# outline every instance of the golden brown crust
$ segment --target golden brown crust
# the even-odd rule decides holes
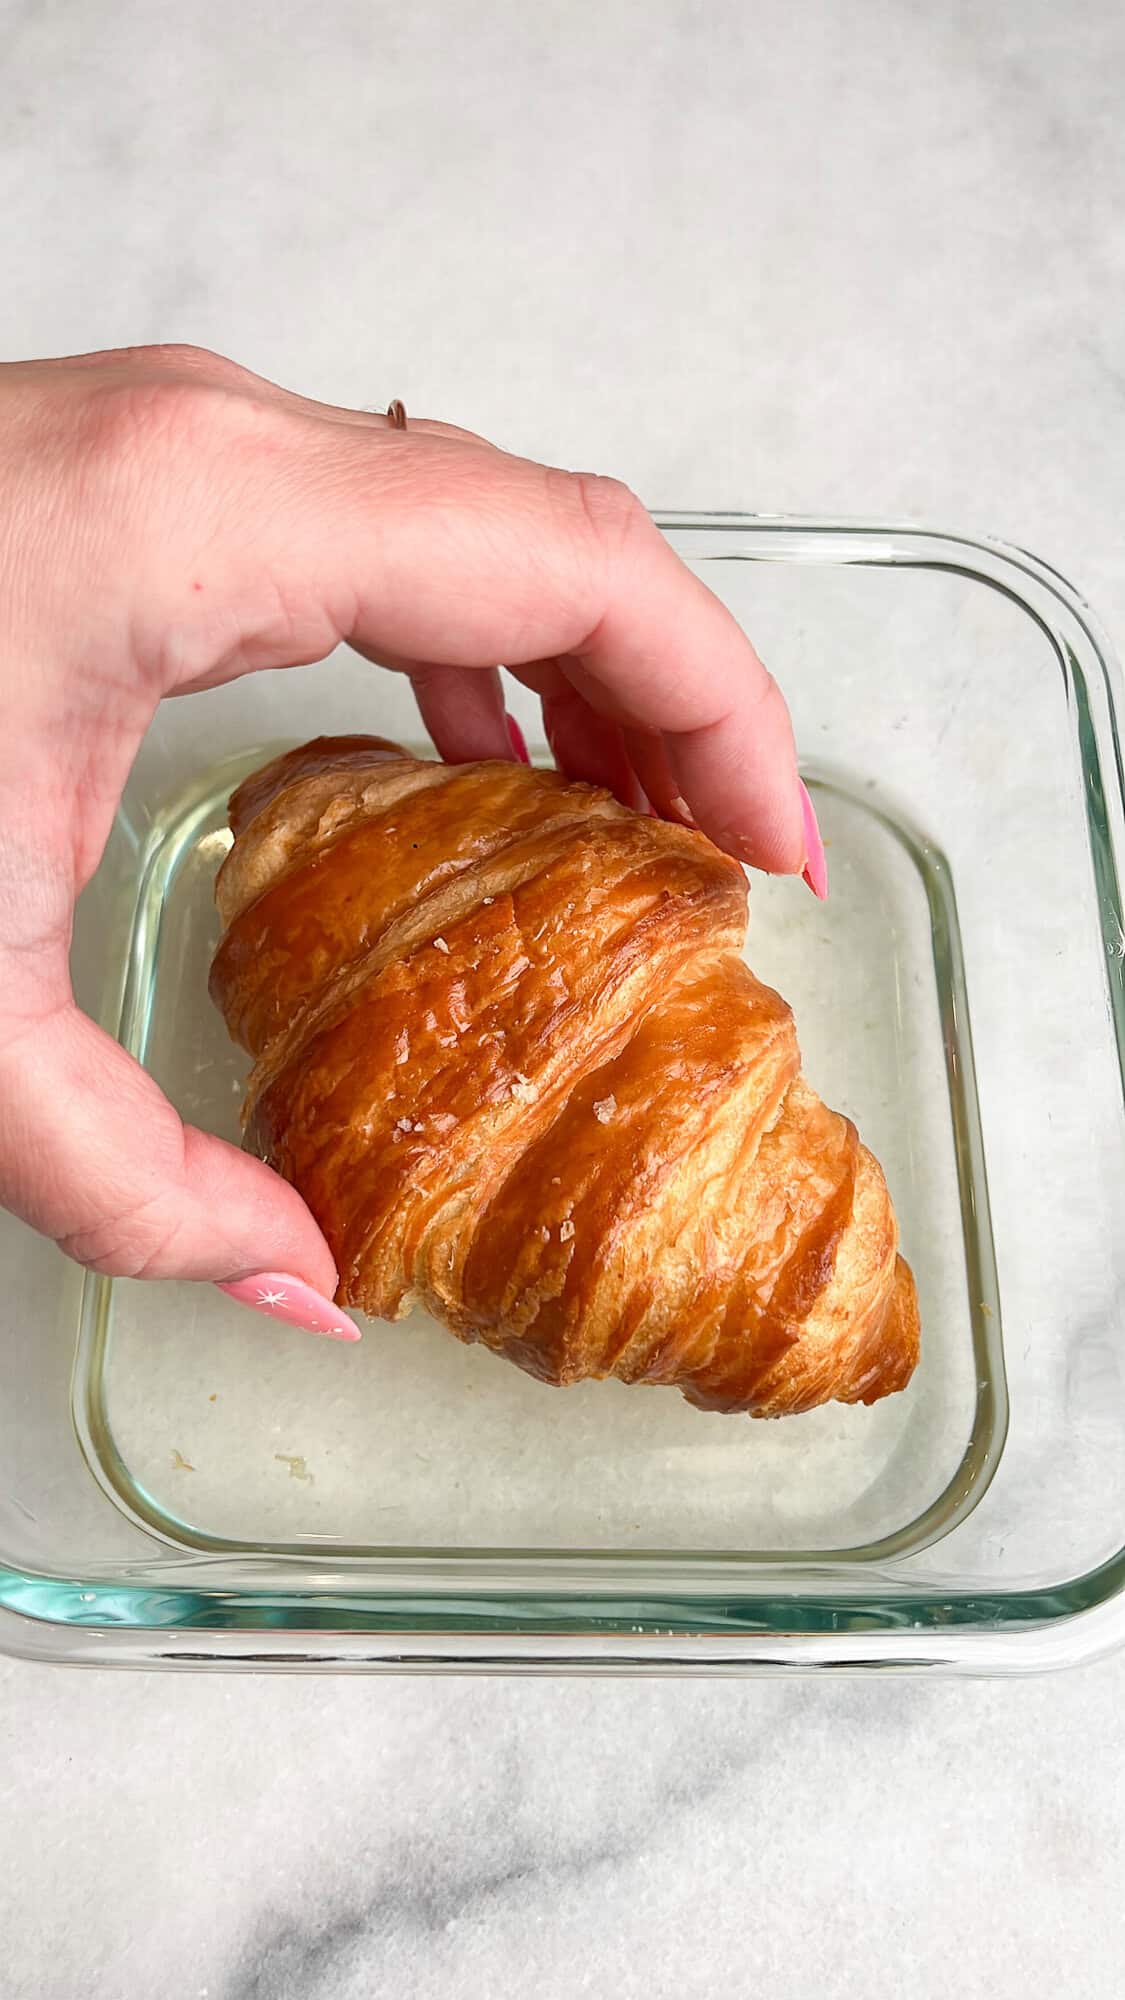
[[[351,770],[368,766],[381,760],[401,758],[403,754],[399,746],[385,739],[370,736],[351,735],[317,738],[275,758],[246,778],[233,793],[229,803],[229,822],[236,839],[254,818],[283,790],[299,780],[328,772],[336,779]]]
[[[300,1189],[325,1232],[340,1269],[339,1301],[393,1319],[420,1300],[464,1340],[480,1341],[552,1384],[598,1376],[675,1385],[700,1408],[778,1415],[831,1400],[871,1401],[906,1384],[918,1355],[918,1306],[881,1170],[851,1127],[804,1083],[790,1009],[741,962],[747,895],[742,871],[699,834],[628,812],[605,794],[514,763],[451,767],[419,761],[376,738],[321,739],[253,774],[231,800],[236,841],[216,887],[227,928],[212,967],[212,992],[232,1031],[257,1058],[245,1106],[246,1141]]]

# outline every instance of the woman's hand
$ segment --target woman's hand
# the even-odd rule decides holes
[[[634,496],[614,481],[537,466],[441,423],[392,428],[383,417],[307,402],[199,350],[157,347],[0,368],[0,1201],[82,1262],[103,1273],[233,1280],[288,1273],[291,1317],[317,1317],[295,1299],[294,1275],[328,1295],[337,1281],[329,1249],[300,1197],[261,1163],[182,1123],[146,1073],[75,1006],[67,958],[75,899],[97,866],[132,758],[159,701],[257,670],[319,660],[345,640],[379,664],[408,673],[438,752],[452,761],[513,754],[496,660],[541,696],[548,740],[562,769],[672,817],[691,817],[723,847],[762,868],[819,878],[824,858],[798,781],[790,722],[780,694],[733,619],[672,552]]]

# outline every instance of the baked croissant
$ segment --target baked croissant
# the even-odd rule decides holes
[[[393,1320],[420,1303],[463,1341],[479,1341],[550,1384],[600,1377],[677,1386],[698,1407],[776,1417],[833,1400],[870,1402],[905,1385],[918,1357],[917,1300],[881,1169],[848,1120],[828,1109],[803,1078],[791,1011],[741,960],[748,898],[742,869],[700,834],[626,810],[606,793],[521,764],[423,762],[376,737],[323,738],[277,759],[242,783],[229,802],[234,840],[215,889],[225,931],[211,969],[211,991],[233,1035],[256,1058],[243,1111],[245,1143],[300,1190],[331,1246],[340,1274],[338,1302]]]

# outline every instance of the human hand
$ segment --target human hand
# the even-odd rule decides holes
[[[0,1202],[92,1269],[117,1275],[216,1279],[253,1304],[259,1291],[287,1290],[277,1315],[354,1336],[350,1322],[313,1294],[335,1291],[333,1257],[302,1199],[265,1165],[183,1124],[147,1074],[75,1006],[67,958],[75,899],[97,867],[130,765],[159,701],[254,671],[316,661],[345,640],[378,664],[408,673],[438,753],[453,761],[514,754],[496,660],[539,694],[552,753],[563,770],[673,818],[691,818],[738,858],[822,885],[823,853],[798,772],[783,699],[733,619],[672,552],[636,499],[616,482],[536,465],[440,423],[393,429],[383,417],[305,401],[198,349],[151,348],[0,367]]]

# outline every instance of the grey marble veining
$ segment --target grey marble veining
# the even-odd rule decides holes
[[[984,1996],[1079,1990],[1098,1999],[1119,1991],[1122,1877],[1120,1671],[1109,1665],[1065,1679],[1003,1683],[668,1684],[161,1679],[4,1671],[4,1713],[11,1741],[0,1842],[4,1882],[36,1896],[6,1928],[7,1992],[32,1995],[177,1993],[192,2000],[354,2000],[384,1994],[423,2000],[531,1990],[551,2000],[604,1991],[669,2000],[718,1992],[839,1995],[891,1991]]]
[[[621,473],[652,503],[899,515],[1011,537],[1070,572],[1125,644],[1125,124],[1125,23],[1119,5],[815,0],[786,10],[739,0],[529,8],[514,0],[181,5],[161,0],[0,0],[0,340],[11,357],[162,338],[201,341],[314,396],[444,415],[533,454]],[[502,1991],[630,1996],[991,1995],[1119,1992],[1122,1944],[1125,1659],[1059,1679],[1021,1683],[588,1684],[113,1676],[0,1665],[0,1993],[27,2000],[205,2000],[470,2000]]]

